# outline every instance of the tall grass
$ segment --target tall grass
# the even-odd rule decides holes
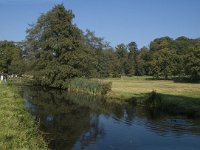
[[[110,90],[111,92],[111,88],[112,84],[111,82],[103,82],[99,80],[92,79],[76,78],[71,80],[69,85],[68,88],[69,91],[78,92],[79,92],[95,95],[106,95]]]
[[[37,129],[37,126],[32,117],[27,111],[25,108],[25,103],[22,98],[18,95],[16,91],[13,87],[6,85],[4,85],[0,83],[0,149],[47,149],[47,145],[44,141],[41,135]]]

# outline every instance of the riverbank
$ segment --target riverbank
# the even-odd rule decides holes
[[[150,101],[157,104],[155,105],[158,105],[153,108],[152,109],[156,108],[157,110],[172,113],[182,114],[187,115],[193,117],[200,116],[200,84],[198,83],[178,83],[171,80],[153,80],[151,77],[145,76],[141,77],[128,77],[114,78],[104,79],[104,81],[109,82],[107,81],[112,82],[112,86],[111,91],[108,96],[110,98],[115,100],[115,99],[120,101],[129,100],[133,100],[137,101],[138,104],[149,106],[151,104],[146,104],[145,101],[149,98],[154,100]],[[153,90],[156,94],[156,96],[151,96]]]
[[[112,102],[119,103],[127,101],[132,101],[136,102],[141,105],[147,106],[145,102],[150,96],[151,98],[152,91],[155,91],[160,100],[157,99],[159,102],[156,108],[160,111],[166,111],[172,113],[182,114],[192,116],[200,116],[200,83],[192,83],[176,82],[172,80],[155,80],[149,76],[140,76],[142,77],[135,76],[131,77],[123,76],[121,78],[117,78],[95,79],[90,80],[86,79],[76,79],[71,81],[77,81],[72,84],[75,92],[81,92],[86,94],[99,95],[94,93],[102,93],[100,90],[100,92],[96,89],[105,89],[103,88],[97,88],[96,84],[90,84],[97,81],[98,83],[102,83],[110,86],[105,86],[107,91],[105,96],[108,102]],[[28,79],[24,80],[22,79],[23,83],[27,83]],[[151,102],[155,103],[155,100]],[[79,80],[82,82],[77,82]],[[111,85],[111,90],[109,89]]]
[[[5,85],[0,83],[0,123],[0,149],[47,149],[47,145],[39,132],[38,132],[36,123],[35,122],[31,115],[32,114],[29,114],[25,108],[24,100],[18,95],[16,90],[14,87]]]

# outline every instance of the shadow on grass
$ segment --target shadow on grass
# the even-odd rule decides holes
[[[191,80],[190,78],[186,77],[180,77],[166,78],[168,79],[164,78],[160,78],[162,77],[157,78],[151,77],[147,77],[149,78],[145,78],[145,80],[155,80],[160,81],[158,80],[163,81],[163,80],[168,81],[173,81],[175,83],[188,83],[199,84],[200,82],[200,80]]]
[[[183,96],[178,96],[166,94],[161,94],[157,93],[154,91],[153,90],[143,102],[143,104],[151,109],[154,109],[159,111],[164,112],[171,114],[176,114],[185,115],[189,117],[200,117],[200,98],[195,98]]]
[[[165,78],[160,77],[156,78],[151,76],[147,78],[144,79],[147,80],[151,80],[149,81],[154,80],[160,81],[158,80],[162,81],[164,80],[167,81],[172,81],[174,79],[168,78],[167,79]]]
[[[192,80],[188,78],[175,78],[172,80],[176,83],[188,83],[199,84],[200,82],[200,80]]]

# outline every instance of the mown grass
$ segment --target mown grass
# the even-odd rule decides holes
[[[37,129],[37,126],[31,115],[29,114],[25,108],[24,100],[18,95],[16,90],[14,87],[6,85],[0,83],[0,149],[47,149],[47,145],[44,141],[41,135]]]
[[[132,99],[136,100],[138,104],[149,107],[152,107],[152,109],[156,109],[162,111],[175,114],[182,114],[187,115],[191,117],[200,117],[200,84],[198,83],[177,83],[171,80],[154,80],[150,77],[122,77],[117,79],[115,78],[104,79],[104,81],[108,81],[112,82],[112,91],[109,95],[110,98],[123,101],[124,100],[128,100]]]
[[[132,97],[140,97],[144,96],[148,93],[152,92],[153,90],[157,92],[158,93],[177,96],[182,96],[183,98],[181,99],[187,99],[187,97],[195,98],[200,100],[200,84],[188,83],[176,83],[172,80],[153,80],[152,77],[144,76],[142,77],[130,77],[112,78],[104,79],[104,81],[108,81],[112,82],[112,91],[110,94],[111,97],[131,98]]]

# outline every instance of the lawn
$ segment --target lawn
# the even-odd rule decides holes
[[[142,96],[153,91],[154,89],[158,93],[170,95],[186,97],[200,99],[200,84],[190,83],[175,83],[174,81],[170,80],[154,80],[150,77],[146,76],[140,77],[126,77],[124,76],[120,78],[112,78],[104,79],[104,81],[111,81],[112,83],[112,92],[109,94],[114,97],[119,97],[126,98]]]
[[[47,149],[47,145],[40,134],[37,129],[37,126],[31,115],[26,111],[24,101],[17,93],[17,92],[14,87],[13,87],[0,83],[0,149]]]

